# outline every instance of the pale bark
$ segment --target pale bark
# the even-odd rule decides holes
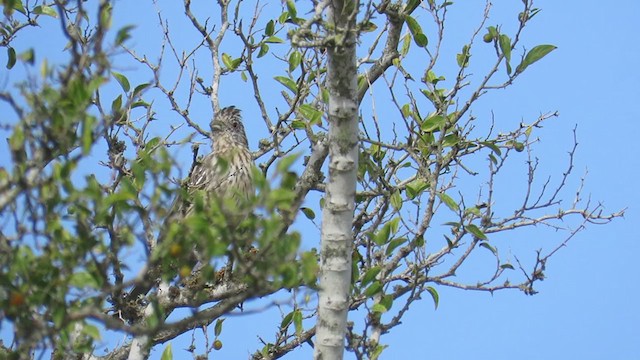
[[[358,161],[357,74],[354,26],[355,13],[359,10],[357,2],[343,1],[332,1],[328,8],[327,22],[335,26],[335,43],[327,49],[328,59],[328,87],[330,95],[328,116],[330,125],[329,134],[329,174],[323,211],[321,245],[320,283],[318,313],[316,329],[315,359],[343,359],[351,280],[351,257],[353,245],[352,225],[355,203],[356,180]]]

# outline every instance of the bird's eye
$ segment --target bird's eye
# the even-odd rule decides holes
[[[234,128],[237,128],[239,124],[238,122],[233,122],[232,125]]]

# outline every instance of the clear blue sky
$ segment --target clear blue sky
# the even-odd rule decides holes
[[[491,294],[439,288],[440,306],[436,311],[428,298],[413,307],[401,325],[382,339],[389,346],[382,359],[400,358],[411,359],[636,359],[640,358],[640,309],[637,304],[640,297],[637,282],[640,275],[640,237],[637,232],[639,192],[632,188],[640,166],[636,143],[640,137],[637,124],[640,119],[640,52],[636,46],[639,32],[640,2],[624,1],[607,4],[595,0],[578,2],[539,0],[535,5],[543,9],[525,33],[524,43],[530,47],[542,43],[555,44],[558,49],[528,70],[512,87],[483,98],[480,107],[494,111],[500,119],[511,118],[511,125],[545,112],[559,110],[560,119],[550,121],[540,133],[542,141],[537,150],[546,174],[561,173],[572,136],[572,130],[577,123],[579,146],[575,161],[577,177],[588,171],[584,194],[591,194],[594,202],[601,201],[606,211],[615,211],[628,207],[625,218],[604,226],[592,226],[580,233],[547,264],[547,280],[537,285],[538,294],[530,297],[515,291]],[[245,358],[258,347],[258,334],[270,340],[277,320],[277,309],[262,316],[232,317],[226,321],[223,336],[224,347],[219,358]],[[153,13],[143,16],[150,8],[147,1],[133,2],[120,1],[116,5],[116,24],[137,24],[132,41],[136,48],[155,54],[161,40],[145,33],[151,29],[157,34],[157,17]],[[245,83],[236,83],[224,88],[220,98],[223,105],[234,104],[243,109],[245,116],[257,115],[257,110]],[[477,6],[470,10],[464,2],[456,2],[450,13],[450,35],[467,39],[468,33],[455,34],[455,24],[478,18]],[[512,241],[544,244],[549,233],[534,230],[520,233]],[[184,23],[171,23],[173,34],[184,34],[180,41],[194,42],[192,31],[183,29]],[[187,342],[173,341],[175,358],[184,358]],[[48,45],[53,57],[65,44],[49,38]],[[508,21],[496,3],[496,12],[488,24]],[[252,131],[249,135],[254,150],[264,132]],[[308,358],[311,353],[305,344],[305,351],[294,353],[286,359]],[[280,1],[266,1],[269,13],[280,11]],[[130,74],[134,68],[119,57],[122,72]],[[319,237],[313,226],[307,226],[307,238]],[[175,117],[159,106],[159,117]],[[160,8],[168,7],[168,1],[160,1]],[[122,341],[121,335],[114,335],[113,341]],[[153,358],[159,358],[162,351],[156,351]],[[137,82],[149,80],[141,76]],[[39,41],[35,31],[33,41]],[[0,62],[6,61],[3,52]]]

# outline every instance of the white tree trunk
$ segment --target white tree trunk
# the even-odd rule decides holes
[[[333,360],[343,358],[351,279],[351,262],[353,242],[352,225],[355,203],[356,181],[358,162],[358,108],[356,100],[357,88],[356,43],[353,12],[358,12],[358,1],[343,1],[333,0],[329,6],[326,21],[336,26],[336,44],[327,48],[328,62],[327,84],[330,95],[328,116],[330,125],[329,134],[329,174],[325,197],[322,222],[320,278],[318,313],[316,328],[315,359]]]

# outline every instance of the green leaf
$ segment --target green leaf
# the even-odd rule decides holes
[[[40,6],[36,6],[33,10],[33,13],[39,15],[45,15],[50,16],[55,18],[59,17],[57,13],[52,7],[44,5],[38,5]]]
[[[277,171],[282,174],[288,172],[291,167],[296,160],[300,158],[300,154],[298,153],[294,153],[286,156],[280,159],[277,165]]]
[[[221,334],[222,328],[223,323],[225,319],[223,318],[219,319],[217,319],[214,329],[214,335],[217,337]]]
[[[508,63],[511,59],[511,41],[510,39],[507,35],[503,34],[499,37],[500,42],[499,40],[500,47]]]
[[[257,57],[260,58],[264,56],[269,50],[269,46],[267,44],[263,43],[260,48],[260,50]]]
[[[310,122],[308,123],[315,124],[320,124],[323,113],[323,112],[317,109],[311,105],[309,104],[302,104],[298,109],[302,116]]]
[[[469,45],[464,45],[462,49],[461,53],[457,54],[456,57],[457,63],[459,67],[463,68],[468,66],[468,63],[470,58],[469,49],[470,51]]]
[[[405,16],[405,20],[412,35],[416,44],[420,47],[424,47],[427,45],[428,41],[427,37],[424,34],[419,24],[416,19],[410,16]]]
[[[521,73],[529,66],[537,61],[541,59],[552,51],[558,48],[553,45],[537,45],[526,54],[524,59],[520,65],[516,69],[516,73]]]
[[[270,36],[269,38],[265,39],[265,43],[282,43],[285,41],[275,36]]]
[[[288,0],[286,1],[287,9],[289,14],[292,19],[295,19],[297,15],[297,12],[294,1],[292,0]]]
[[[101,336],[100,334],[100,330],[96,326],[88,324],[83,324],[82,331],[82,333],[90,337],[95,340],[100,340]]]
[[[433,131],[441,128],[445,124],[447,119],[444,116],[440,115],[433,115],[425,120],[422,124],[421,127],[422,131],[427,132],[433,132]]]
[[[8,59],[6,67],[8,69],[12,69],[16,62],[16,53],[14,48],[10,47],[7,48]]]
[[[497,255],[497,251],[495,247],[491,246],[490,244],[486,242],[483,242],[478,245],[489,250],[495,255]]]
[[[509,269],[514,270],[513,264],[512,266],[510,263],[505,263],[500,265],[500,268],[505,269]]]
[[[376,24],[372,22],[368,21],[364,23],[361,23],[360,26],[360,31],[363,33],[372,32],[376,30],[378,28]]]
[[[33,48],[30,48],[30,49],[23,52],[18,56],[22,61],[27,63],[31,65],[33,65],[35,61],[35,52]]]
[[[282,84],[295,94],[296,94],[298,90],[297,85],[293,80],[287,77],[281,76],[275,76],[274,79]]]
[[[135,28],[135,25],[127,25],[119,29],[116,35],[115,42],[116,45],[120,45],[122,44],[130,38],[131,38],[130,31]]]
[[[442,202],[450,209],[455,212],[459,212],[459,207],[455,200],[445,193],[439,193],[437,194],[441,202]]]
[[[407,34],[403,37],[402,42],[402,46],[400,52],[400,53],[403,57],[407,55],[410,49],[411,42],[411,38],[410,34]]]
[[[313,220],[315,219],[315,214],[313,210],[309,208],[305,207],[301,207],[300,209],[303,213],[308,219]]]
[[[126,93],[127,92],[130,90],[130,84],[128,80],[125,76],[121,74],[116,72],[112,72],[113,75]]]
[[[285,316],[281,322],[280,327],[281,329],[285,329],[286,328],[291,324],[295,310],[293,311],[292,311]]]
[[[397,190],[393,192],[391,196],[390,201],[392,205],[395,210],[400,210],[402,207],[403,203],[402,198],[400,194],[400,191]]]
[[[416,44],[420,47],[426,47],[428,44],[428,39],[425,34],[421,33],[414,35],[414,40]]]
[[[494,145],[496,144],[492,142],[482,141],[484,142],[480,142],[480,144],[491,149],[491,150],[499,156],[501,155],[501,151],[498,146]]]
[[[510,63],[511,59],[511,41],[510,39],[507,35],[504,34],[500,35],[499,40],[500,47],[505,57],[506,61],[507,74],[508,73],[509,75],[512,71]]]
[[[93,130],[95,127],[95,117],[91,116],[87,116],[85,120],[82,125],[82,150],[84,155],[88,155],[90,150],[93,143]]]
[[[78,272],[72,274],[69,279],[69,284],[74,287],[81,288],[87,288],[98,289],[99,285],[96,280],[92,275],[87,272]]]
[[[232,59],[228,54],[224,53],[222,55],[222,61],[226,68],[233,70],[233,63]]]
[[[267,24],[265,30],[265,35],[267,36],[271,36],[274,34],[275,24],[273,20],[270,20]]]
[[[151,84],[149,83],[144,83],[135,87],[132,96],[134,97],[140,94],[144,89],[148,88]]]
[[[385,252],[385,256],[390,256],[396,248],[397,248],[406,242],[408,239],[404,237],[400,237],[402,238],[397,238],[390,241],[387,246]]]
[[[434,301],[434,304],[436,309],[438,308],[439,300],[439,295],[435,288],[428,286],[426,289],[432,297]]]
[[[477,238],[483,240],[487,240],[487,236],[475,225],[474,224],[470,224],[466,226],[465,225],[465,230],[472,234],[473,235]]]
[[[296,310],[294,313],[293,317],[293,321],[296,334],[300,335],[303,331],[302,319],[303,319],[302,313],[300,310]]]
[[[428,188],[429,185],[423,179],[417,178],[407,185],[406,192],[409,199],[412,200],[417,196],[421,194],[424,190]]]
[[[409,0],[405,8],[405,13],[410,14],[418,7],[421,2],[421,0]]]
[[[289,59],[289,71],[293,71],[300,65],[302,57],[301,53],[298,51],[294,51],[290,54]]]
[[[372,281],[376,279],[376,277],[380,272],[382,267],[378,266],[374,266],[368,270],[367,271],[363,276],[361,283],[363,287],[369,285]]]
[[[173,359],[172,348],[172,346],[170,342],[165,348],[161,356],[161,360],[171,360]]]
[[[364,292],[364,294],[368,297],[372,297],[372,296],[377,294],[382,291],[382,286],[380,282],[378,281],[376,281],[370,285]]]
[[[384,305],[380,303],[377,303],[372,306],[371,311],[374,313],[384,313],[388,311],[388,310]]]
[[[122,95],[118,95],[113,101],[111,107],[112,113],[118,113],[122,106]]]

